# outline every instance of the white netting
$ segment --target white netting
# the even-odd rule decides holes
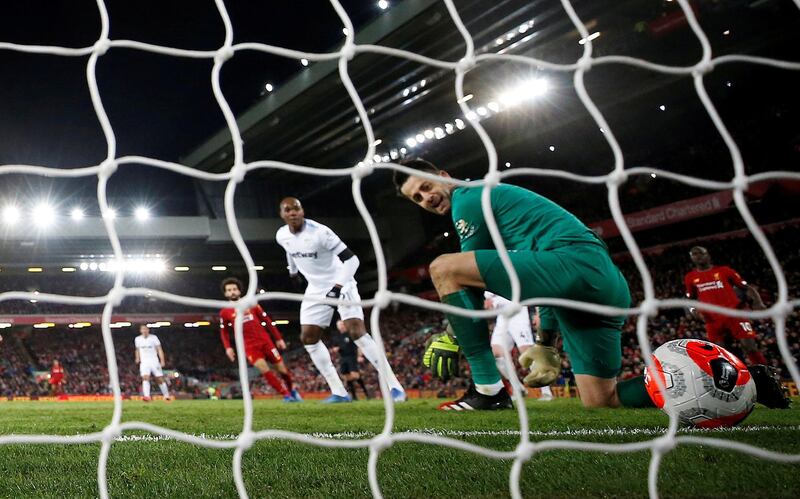
[[[627,56],[592,57],[592,39],[568,0],[560,2],[584,41],[582,57],[572,64],[557,64],[525,56],[490,54],[475,55],[473,41],[451,0],[443,0],[451,17],[466,44],[466,53],[458,62],[441,61],[389,47],[355,44],[353,23],[337,0],[330,2],[346,29],[345,43],[339,51],[328,53],[309,53],[257,43],[233,44],[233,28],[223,0],[214,0],[226,31],[223,45],[215,51],[197,51],[108,38],[110,20],[103,0],[97,0],[102,32],[93,46],[78,48],[0,43],[0,49],[66,56],[89,56],[86,72],[92,103],[107,142],[107,158],[99,165],[67,170],[33,165],[0,165],[0,174],[18,173],[54,177],[98,176],[97,198],[116,259],[122,260],[122,250],[106,198],[107,182],[121,164],[144,164],[204,180],[227,182],[224,204],[228,229],[248,269],[248,292],[235,304],[238,311],[252,306],[260,300],[303,300],[302,295],[276,292],[256,294],[257,279],[252,258],[241,235],[234,212],[235,189],[248,172],[263,168],[326,176],[352,176],[352,195],[368,230],[377,260],[378,290],[373,299],[359,303],[371,307],[371,328],[376,342],[383,351],[379,322],[380,312],[393,301],[464,316],[489,318],[497,311],[470,311],[388,291],[386,265],[375,224],[361,197],[361,180],[379,168],[419,173],[392,163],[373,163],[375,140],[369,117],[348,74],[348,63],[356,54],[368,52],[397,57],[455,71],[455,94],[464,116],[472,116],[463,93],[464,73],[485,60],[512,61],[555,71],[573,72],[577,95],[603,133],[614,154],[614,171],[602,176],[582,176],[558,170],[526,168],[498,172],[496,149],[478,120],[469,121],[485,147],[489,162],[485,179],[476,182],[450,181],[459,185],[483,185],[482,206],[489,230],[511,280],[513,303],[498,313],[513,315],[521,305],[550,305],[571,308],[609,316],[638,314],[637,335],[642,352],[649,365],[651,350],[647,336],[647,320],[660,309],[692,307],[752,319],[772,318],[779,348],[793,380],[800,385],[800,373],[790,354],[785,331],[786,316],[800,304],[800,299],[789,300],[786,278],[774,252],[745,203],[744,192],[752,181],[783,178],[800,180],[799,172],[773,171],[747,176],[738,148],[706,92],[702,78],[718,64],[742,62],[800,71],[800,63],[742,55],[712,56],[710,45],[687,0],[677,0],[702,49],[702,57],[695,65],[684,67],[666,66]],[[548,176],[586,183],[606,184],[611,212],[644,283],[644,300],[636,308],[622,309],[563,299],[531,299],[520,302],[520,282],[509,260],[490,207],[489,193],[503,178],[522,175]],[[383,432],[369,439],[327,439],[282,430],[252,431],[253,412],[242,338],[242,314],[236,315],[235,336],[244,407],[243,427],[236,441],[204,438],[141,422],[121,423],[122,399],[110,324],[112,311],[125,297],[146,295],[184,305],[222,308],[230,306],[229,302],[180,296],[145,288],[124,288],[122,272],[117,272],[112,290],[106,296],[88,297],[10,292],[0,294],[0,300],[31,300],[79,305],[104,304],[102,331],[114,401],[112,420],[101,432],[72,436],[40,435],[8,435],[0,437],[0,444],[72,444],[102,442],[97,477],[100,498],[107,498],[107,460],[112,443],[126,430],[143,430],[196,445],[217,448],[234,448],[233,474],[239,496],[248,497],[241,471],[242,454],[260,439],[283,439],[324,447],[369,448],[368,477],[373,496],[382,497],[377,474],[377,464],[381,451],[400,441],[442,445],[497,459],[514,460],[508,483],[512,497],[521,498],[519,480],[522,467],[536,452],[552,449],[622,453],[649,450],[651,455],[648,479],[649,496],[658,497],[657,480],[661,457],[679,444],[698,444],[742,452],[764,459],[785,462],[800,462],[800,456],[780,453],[737,442],[700,436],[677,436],[678,419],[673,412],[665,434],[648,441],[620,445],[559,439],[531,443],[527,414],[520,390],[515,390],[520,423],[520,443],[514,451],[500,452],[447,437],[415,432],[392,433],[395,407],[384,379],[388,365],[385,355],[380,356],[381,389],[386,410]],[[652,279],[622,214],[617,191],[629,176],[654,174],[697,187],[718,190],[732,189],[735,205],[766,256],[779,284],[775,305],[764,311],[732,310],[684,299],[656,299]],[[350,168],[324,169],[273,161],[244,162],[242,138],[234,116],[220,88],[219,76],[223,64],[242,50],[253,50],[300,60],[317,61],[338,59],[339,75],[359,115],[369,145],[363,162]],[[116,157],[116,140],[97,86],[95,69],[97,60],[111,49],[123,47],[178,57],[214,59],[210,82],[231,135],[234,153],[232,168],[227,173],[213,174],[178,164],[140,156]],[[586,91],[583,75],[595,65],[625,64],[663,73],[692,76],[699,98],[730,151],[735,176],[728,182],[712,181],[650,168],[625,169],[621,149],[610,127]],[[334,300],[319,300],[334,305]]]

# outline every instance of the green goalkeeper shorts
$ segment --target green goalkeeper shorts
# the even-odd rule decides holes
[[[521,299],[540,298],[559,298],[624,308],[629,307],[631,299],[628,286],[620,271],[612,261],[605,247],[599,244],[585,243],[575,243],[547,251],[519,250],[509,251],[509,256],[520,280],[521,288]],[[559,330],[563,338],[564,350],[568,354],[574,374],[585,374],[605,378],[615,378],[621,369],[621,329],[626,316],[604,316],[562,307],[539,307],[541,329],[547,330]],[[511,285],[497,250],[476,250],[475,255],[478,268],[488,290],[511,299]]]

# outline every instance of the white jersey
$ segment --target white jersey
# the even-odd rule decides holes
[[[283,247],[286,253],[289,272],[293,274],[299,271],[307,280],[311,289],[323,290],[328,291],[335,283],[336,277],[343,264],[337,255],[347,248],[338,236],[328,227],[315,221],[306,218],[302,230],[296,234],[292,233],[287,225],[282,226],[277,232],[276,237],[277,242]],[[356,283],[353,278],[350,283],[339,283],[344,286]]]
[[[153,334],[149,334],[146,338],[142,335],[137,336],[134,342],[139,354],[140,361],[141,365],[150,364],[160,365],[160,362],[157,351],[161,344],[157,336]]]

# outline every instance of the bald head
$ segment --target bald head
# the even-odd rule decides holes
[[[699,269],[703,270],[709,268],[711,264],[710,254],[706,248],[701,246],[695,246],[690,249],[689,255],[692,261],[695,266]]]
[[[286,197],[281,200],[279,207],[281,219],[286,223],[292,233],[295,233],[301,231],[304,223],[304,211],[300,200],[294,197]]]

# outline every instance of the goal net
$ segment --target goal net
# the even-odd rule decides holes
[[[372,308],[369,320],[376,343],[383,350],[379,320],[382,313],[393,301],[473,318],[515,313],[520,306],[547,305],[576,309],[606,316],[628,315],[636,318],[636,332],[643,356],[649,365],[651,353],[646,321],[660,310],[689,307],[741,317],[773,320],[778,346],[792,379],[800,386],[800,373],[790,353],[785,327],[787,316],[800,302],[790,299],[786,277],[770,244],[746,204],[744,194],[750,183],[771,179],[800,179],[800,173],[776,170],[748,176],[738,147],[705,89],[704,78],[718,66],[735,62],[800,71],[800,63],[742,55],[714,56],[707,35],[700,26],[688,0],[676,0],[703,53],[696,63],[683,67],[658,64],[633,57],[613,55],[593,58],[592,37],[568,0],[561,0],[561,6],[581,36],[582,56],[568,65],[511,54],[479,53],[452,0],[442,0],[467,49],[457,61],[438,60],[386,46],[356,44],[354,24],[338,0],[330,2],[341,21],[346,37],[341,49],[327,53],[311,53],[258,43],[234,43],[234,29],[223,0],[214,0],[225,29],[224,43],[214,51],[188,50],[108,37],[111,23],[104,0],[96,0],[101,22],[100,35],[92,46],[76,48],[0,42],[0,49],[67,57],[88,56],[86,72],[91,101],[107,143],[106,159],[99,164],[75,169],[60,169],[34,165],[1,165],[0,174],[24,174],[54,177],[97,177],[97,198],[116,260],[124,256],[107,199],[107,183],[121,165],[143,164],[203,180],[226,184],[224,203],[227,226],[248,270],[249,286],[236,307],[240,312],[262,300],[302,300],[302,295],[277,292],[258,293],[254,262],[239,229],[233,203],[237,188],[248,173],[258,169],[282,170],[309,175],[351,177],[354,202],[367,228],[377,261],[378,291],[360,304]],[[484,178],[470,183],[484,187],[483,209],[494,244],[498,248],[512,286],[512,305],[498,311],[468,311],[389,290],[386,263],[374,220],[361,195],[362,180],[377,170],[413,171],[376,155],[376,142],[369,115],[348,73],[348,63],[364,52],[399,58],[452,71],[456,77],[453,99],[484,146],[488,160]],[[380,360],[385,419],[382,433],[367,439],[328,439],[287,431],[253,431],[253,409],[243,348],[242,313],[236,314],[235,335],[244,408],[242,428],[235,441],[200,437],[142,422],[122,422],[123,409],[118,369],[110,325],[113,310],[127,297],[150,296],[175,303],[201,307],[226,308],[229,302],[174,295],[153,289],[124,287],[122,271],[117,273],[110,293],[99,297],[81,297],[41,293],[7,292],[0,295],[1,300],[31,300],[76,305],[103,305],[102,332],[114,402],[112,418],[101,432],[71,436],[45,435],[0,435],[0,444],[73,444],[101,442],[96,478],[100,497],[108,498],[107,467],[109,452],[116,439],[127,431],[146,431],[198,446],[234,449],[233,474],[239,496],[248,497],[242,474],[242,456],[255,442],[265,439],[284,439],[316,446],[369,449],[368,478],[373,496],[382,497],[377,468],[380,453],[398,442],[415,442],[446,446],[496,459],[513,460],[508,484],[512,497],[521,497],[520,476],[523,465],[539,452],[552,449],[616,453],[650,451],[648,486],[650,497],[658,497],[657,478],[662,457],[679,445],[702,445],[731,450],[774,461],[800,462],[800,455],[783,454],[750,445],[698,435],[678,435],[678,418],[671,412],[668,429],[651,440],[620,445],[572,440],[531,441],[526,407],[520,390],[515,390],[520,432],[519,445],[512,451],[498,451],[443,436],[410,432],[394,432],[394,405],[385,382],[388,363],[384,354]],[[611,214],[640,274],[645,298],[627,310],[562,299],[531,299],[520,302],[520,281],[511,265],[491,211],[488,194],[501,180],[517,175],[554,177],[577,182],[605,185]],[[761,311],[735,311],[684,299],[657,299],[650,273],[620,209],[619,187],[632,177],[652,174],[703,189],[732,191],[735,206],[764,253],[777,280],[777,300],[769,309]],[[241,131],[220,87],[220,75],[223,65],[242,51],[256,51],[302,61],[336,60],[342,82],[356,110],[368,145],[361,162],[349,168],[331,169],[272,161],[245,162]],[[110,51],[125,48],[176,57],[214,60],[209,81],[232,138],[233,154],[230,171],[216,174],[200,171],[181,164],[140,156],[117,157],[115,133],[106,113],[96,77],[96,63]],[[496,148],[465,96],[463,85],[466,72],[489,61],[521,63],[545,70],[571,74],[577,95],[608,143],[614,157],[614,168],[605,175],[588,177],[553,169],[525,168],[499,171]],[[681,76],[693,81],[696,94],[730,153],[733,170],[729,181],[713,181],[648,167],[626,168],[622,151],[612,129],[587,91],[583,78],[593,67],[613,64],[633,66],[649,71]]]

